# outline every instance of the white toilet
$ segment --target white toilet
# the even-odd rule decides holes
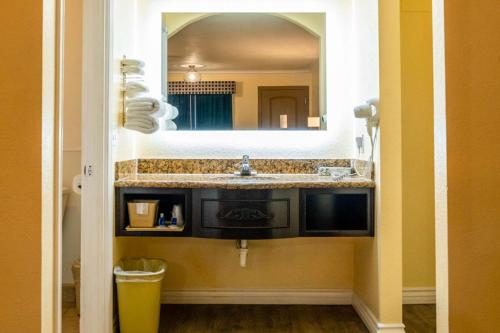
[[[76,302],[77,314],[80,315],[80,260],[78,260],[73,263],[72,268],[72,272],[75,284],[75,290]],[[62,192],[62,210],[63,224],[64,222],[64,217],[70,194],[74,191],[72,189],[67,187],[63,187]]]

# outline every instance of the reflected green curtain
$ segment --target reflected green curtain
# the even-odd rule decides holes
[[[179,116],[173,120],[176,123],[178,130],[189,130],[193,129],[200,130],[227,130],[233,128],[232,105],[232,94],[198,94],[194,95],[180,94],[170,94],[168,97],[168,102],[179,109]]]
[[[192,129],[191,123],[192,125],[191,110],[191,102],[190,100],[192,96],[185,94],[169,94],[168,97],[168,103],[176,107],[179,111],[179,115],[173,120],[176,125],[178,130],[188,130]]]
[[[201,94],[199,95],[195,95],[195,117],[194,128],[200,130],[225,130],[233,128],[232,109],[232,94]]]

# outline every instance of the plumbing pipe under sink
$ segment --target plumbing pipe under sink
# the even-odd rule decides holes
[[[236,245],[237,249],[239,249],[240,255],[240,266],[244,268],[246,265],[248,250],[248,241],[246,240],[237,240]]]

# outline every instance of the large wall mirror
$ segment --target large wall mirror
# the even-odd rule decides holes
[[[162,13],[162,92],[167,101],[178,109],[179,115],[174,120],[178,130],[326,130],[325,17],[325,13],[209,13]]]

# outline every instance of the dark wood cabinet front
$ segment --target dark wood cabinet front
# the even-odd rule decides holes
[[[266,239],[298,236],[298,190],[193,190],[193,236],[200,237],[230,239]]]
[[[116,187],[115,236],[198,237],[220,239],[264,239],[318,236],[326,237],[345,236],[374,236],[374,188],[292,189],[265,189],[253,190],[199,189],[137,188]],[[127,202],[138,200],[158,200],[158,213],[164,213],[166,220],[170,220],[174,204],[181,207],[186,226],[180,232],[169,232],[161,231],[156,228],[141,230],[127,229],[129,218]]]

